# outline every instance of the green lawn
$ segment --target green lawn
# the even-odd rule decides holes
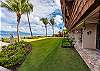
[[[25,61],[18,70],[19,71],[90,71],[86,64],[85,64],[79,55],[76,51],[75,49],[65,48],[60,48],[61,40],[62,39],[57,38],[53,39],[55,38],[47,38],[49,39],[44,39],[39,41],[35,41],[31,42],[32,46],[33,46],[32,51],[27,57]]]

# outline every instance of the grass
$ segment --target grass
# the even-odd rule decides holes
[[[27,57],[25,61],[18,70],[19,71],[90,71],[86,64],[84,62],[79,55],[75,49],[67,48],[63,49],[65,48],[60,48],[61,43],[61,39],[57,38],[54,39],[54,38],[49,39],[51,38],[47,39],[45,39],[38,41],[34,41],[30,42],[32,45],[32,51]]]
[[[38,70],[36,71],[90,71],[86,64],[84,62],[80,57],[76,51],[75,49],[69,48],[64,48],[66,49],[62,48],[58,48],[54,55],[51,55],[40,65]]]

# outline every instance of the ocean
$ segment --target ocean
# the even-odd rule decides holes
[[[0,38],[8,38],[12,35],[9,34],[13,34],[13,35],[15,38],[17,34],[16,31],[0,31]],[[30,33],[20,32],[20,37],[26,37],[30,36]],[[44,35],[33,33],[33,36],[42,36]]]
[[[11,33],[12,34],[14,35],[12,36],[16,37],[17,33],[14,31],[0,31],[0,38],[5,38],[3,37],[9,38]],[[30,33],[20,32],[20,36],[30,36]]]
[[[17,32],[15,31],[0,31],[0,39],[3,38],[10,38],[11,35],[9,34],[13,34],[13,37],[17,37]],[[30,33],[20,32],[20,37],[30,37]],[[45,36],[45,34],[35,33],[33,31],[32,35],[33,33],[33,36]],[[53,35],[48,33],[48,36],[52,36]]]

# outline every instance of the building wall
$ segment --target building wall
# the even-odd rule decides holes
[[[66,29],[67,28],[71,31],[73,31],[73,28],[75,31],[75,33],[71,32],[70,34],[70,38],[71,37],[75,38],[75,41],[77,45],[81,45],[81,47],[85,48],[89,48],[96,49],[96,24],[93,24],[94,23],[98,23],[96,22],[96,18],[98,18],[98,14],[96,14],[98,12],[95,12],[95,15],[94,12],[92,15],[91,11],[92,13],[94,9],[95,10],[99,5],[100,7],[99,2],[96,1],[98,0],[61,0],[61,5],[64,21]],[[81,23],[82,21],[84,22],[88,22],[88,23],[87,25],[86,23],[86,28],[83,32],[82,37],[82,42],[80,42],[81,33],[79,33],[77,32],[77,28],[75,28],[75,27]],[[92,24],[89,24],[89,23],[93,23]],[[95,21],[95,22],[93,21],[94,19]],[[83,27],[82,25],[81,29]]]
[[[85,48],[96,49],[96,24],[86,24],[86,29],[82,31],[83,32],[82,37],[82,43],[81,40],[81,33],[82,32],[77,32],[81,30],[75,30],[74,33],[72,31],[69,36],[70,38],[74,38],[75,45],[77,45],[79,47]]]
[[[80,33],[76,30],[75,29],[74,34],[72,31],[69,35],[69,38],[72,38],[74,42],[73,43],[78,46],[81,46],[80,37],[81,39],[81,33]]]
[[[74,38],[74,33],[72,31],[69,35],[69,38]]]
[[[84,30],[83,34],[82,39],[83,43],[82,41],[82,47],[85,48],[89,48],[96,49],[96,24],[87,24],[86,26],[86,30]]]
[[[82,44],[80,43],[81,33],[80,33],[77,31],[76,30],[74,35],[75,39],[75,43],[78,45]]]

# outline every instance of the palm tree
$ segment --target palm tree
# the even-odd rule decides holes
[[[48,19],[46,18],[41,18],[43,19],[39,19],[44,23],[46,31],[46,37],[47,35],[47,29]]]
[[[27,13],[27,17],[29,25],[29,26],[31,37],[33,36],[32,33],[31,25],[29,17],[29,13]]]
[[[27,17],[29,25],[29,26],[31,37],[33,37],[32,32],[30,20],[29,18],[30,12],[27,12]],[[32,12],[33,8],[34,7],[30,7],[29,5],[29,7],[31,10]],[[27,2],[28,4],[28,1]]]
[[[19,41],[19,26],[22,14],[24,14],[28,12],[32,11],[33,7],[33,5],[32,4],[27,2],[29,0],[6,0],[5,2],[1,2],[1,7],[7,8],[9,11],[14,12],[16,13],[17,19],[17,33],[18,43]]]
[[[50,21],[50,25],[52,26],[53,32],[53,37],[54,35],[54,27],[55,23],[54,18],[51,18]]]

